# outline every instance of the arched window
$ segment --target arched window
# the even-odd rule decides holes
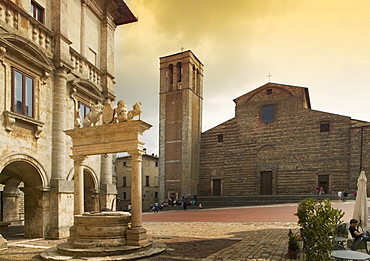
[[[168,91],[172,91],[173,89],[173,66],[171,63],[168,68]]]
[[[178,62],[176,66],[177,68],[177,80],[178,82],[182,82],[182,66],[181,62]]]
[[[197,75],[197,70],[195,66],[193,66],[193,87],[194,93],[197,93],[197,80],[198,82]]]

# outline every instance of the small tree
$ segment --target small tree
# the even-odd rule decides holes
[[[322,201],[315,199],[310,198],[303,200],[299,203],[297,213],[294,215],[297,215],[299,219],[298,223],[303,229],[307,247],[306,254],[307,260],[324,261],[330,260],[330,253],[334,246],[334,241],[329,239],[336,236],[337,228],[341,221],[344,215],[343,211],[332,207],[328,198]]]

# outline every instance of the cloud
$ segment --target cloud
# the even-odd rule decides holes
[[[143,120],[153,124],[153,128],[144,135],[148,150],[158,151],[159,71],[159,58],[179,52],[181,47],[192,51],[204,65],[204,94],[203,131],[234,117],[234,106],[233,99],[266,83],[269,71],[273,75],[270,81],[299,86],[309,87],[312,109],[350,116],[357,119],[370,120],[370,116],[364,108],[370,97],[370,90],[367,77],[370,66],[370,44],[368,11],[370,4],[367,0],[308,0],[185,0],[125,0],[133,13],[139,18],[139,22],[117,27],[116,40],[116,63],[115,67],[117,99],[124,99],[129,106],[139,100],[143,102]]]

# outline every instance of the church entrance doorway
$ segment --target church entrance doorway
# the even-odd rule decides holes
[[[213,179],[213,196],[221,196],[221,179]]]
[[[319,187],[322,187],[325,193],[329,193],[329,175],[319,175],[318,178],[318,183]]]
[[[260,194],[263,195],[272,195],[272,171],[261,171],[260,174]]]

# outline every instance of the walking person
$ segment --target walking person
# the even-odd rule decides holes
[[[343,193],[343,202],[346,202],[347,196],[348,198],[348,194],[345,190]]]
[[[339,190],[337,194],[338,198],[338,202],[341,202],[342,198],[342,191]]]

